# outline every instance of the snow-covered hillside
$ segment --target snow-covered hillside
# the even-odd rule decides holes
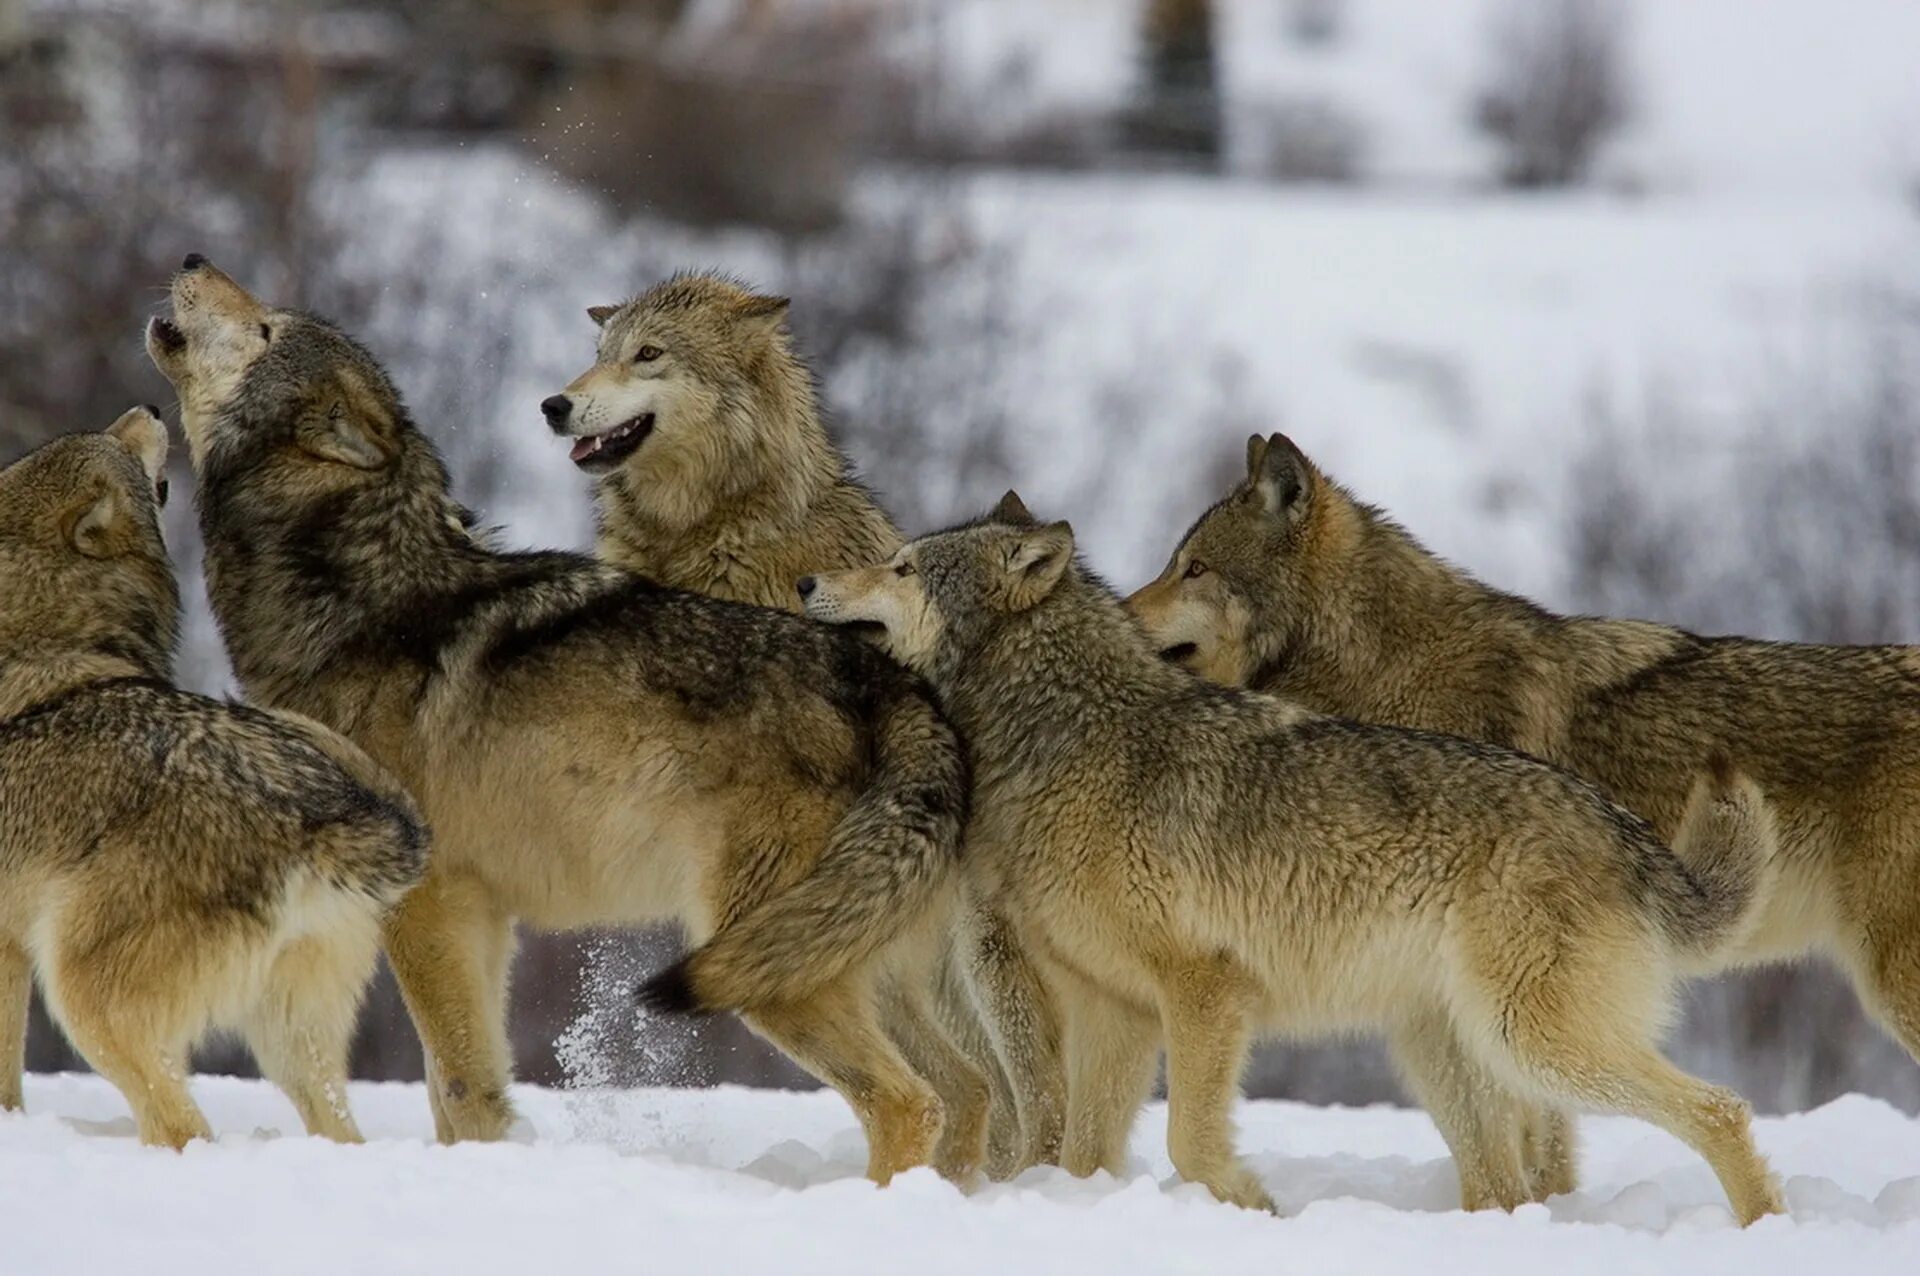
[[[82,1273],[372,1273],[580,1271],[825,1274],[1236,1272],[1604,1273],[1904,1273],[1920,1269],[1920,1123],[1874,1101],[1851,1097],[1803,1115],[1759,1122],[1758,1139],[1784,1180],[1794,1216],[1737,1230],[1705,1165],[1668,1137],[1624,1119],[1586,1121],[1582,1192],[1508,1215],[1457,1213],[1451,1164],[1425,1115],[1397,1109],[1330,1110],[1261,1101],[1242,1108],[1242,1146],[1288,1216],[1278,1219],[1217,1205],[1200,1188],[1173,1183],[1162,1145],[1165,1110],[1157,1104],[1140,1123],[1128,1178],[1077,1181],[1049,1169],[963,1195],[926,1170],[879,1191],[860,1178],[865,1148],[844,1105],[832,1095],[737,1090],[561,1093],[523,1087],[516,1096],[538,1131],[531,1146],[435,1146],[419,1086],[355,1085],[353,1099],[371,1144],[347,1149],[300,1137],[289,1105],[265,1083],[199,1077],[193,1086],[219,1137],[179,1155],[139,1147],[119,1095],[97,1078],[70,1076],[28,1078],[29,1115],[0,1116],[0,1270],[12,1276]]]

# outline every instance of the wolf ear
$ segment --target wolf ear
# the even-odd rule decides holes
[[[1063,521],[1033,528],[1014,538],[1007,552],[1007,571],[1010,582],[1008,600],[1012,610],[1023,611],[1043,600],[1055,587],[1071,561],[1074,548],[1074,536],[1069,523]]]
[[[392,454],[371,423],[361,421],[340,402],[335,402],[325,412],[303,422],[297,438],[301,447],[314,457],[364,470],[380,469],[391,459]]]
[[[157,487],[163,475],[168,451],[168,436],[156,410],[146,405],[128,410],[103,431],[125,446],[140,462],[149,482]]]
[[[1249,480],[1262,505],[1269,514],[1290,523],[1298,522],[1310,508],[1319,481],[1316,469],[1302,451],[1283,433],[1275,433],[1268,439],[1252,438],[1248,445]]]
[[[587,307],[586,313],[597,327],[603,327],[620,308],[616,305],[596,305]]]
[[[1039,523],[1030,512],[1016,491],[1009,489],[999,500],[990,515],[991,521],[1017,527],[1036,527]]]
[[[736,317],[751,330],[771,335],[777,333],[784,326],[790,305],[790,300],[784,296],[766,295],[753,295],[736,308]]]
[[[75,550],[87,558],[102,559],[112,557],[118,552],[127,515],[124,499],[115,487],[107,486],[96,492],[92,499],[69,508],[60,519],[64,537]]]

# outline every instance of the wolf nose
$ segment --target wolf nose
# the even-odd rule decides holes
[[[191,271],[206,263],[207,259],[204,255],[196,252],[188,254],[183,260],[181,266],[181,271]]]
[[[817,579],[812,575],[801,577],[796,583],[796,589],[799,595],[803,600],[809,597],[815,590],[817,586]]]
[[[571,411],[572,403],[567,395],[553,395],[542,401],[541,409],[549,425],[557,431],[564,425]]]

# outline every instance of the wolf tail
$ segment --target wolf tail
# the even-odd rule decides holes
[[[426,871],[430,838],[427,824],[406,795],[362,789],[347,798],[345,804],[316,836],[317,867],[337,888],[361,895],[383,908],[390,906],[421,880]]]
[[[351,741],[311,719],[282,709],[272,714],[346,774],[315,779],[306,814],[314,835],[312,844],[317,872],[338,888],[368,897],[381,907],[390,906],[423,878],[428,865],[431,831],[413,799],[399,781]]]
[[[1753,779],[1738,771],[1724,753],[1715,752],[1696,781],[1671,847],[1692,878],[1692,889],[1677,899],[1669,917],[1669,930],[1683,951],[1704,957],[1744,936],[1775,870],[1779,836],[1774,809]]]
[[[840,818],[808,876],[729,922],[699,948],[644,983],[635,995],[642,1006],[658,1011],[701,1014],[802,998],[871,958],[917,921],[954,880],[971,783],[963,745],[917,681],[901,678],[880,691],[875,716],[872,771],[866,788]]]

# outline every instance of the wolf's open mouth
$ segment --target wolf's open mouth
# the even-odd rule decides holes
[[[157,344],[163,349],[169,352],[177,352],[185,347],[186,339],[183,332],[170,320],[156,316],[150,320],[149,330]]]
[[[1175,663],[1181,663],[1197,654],[1197,645],[1192,642],[1183,642],[1163,648],[1160,653],[1161,659]]]
[[[639,415],[600,435],[577,439],[570,451],[570,459],[581,469],[597,470],[610,468],[632,454],[650,433],[655,423],[655,414],[648,412]]]

